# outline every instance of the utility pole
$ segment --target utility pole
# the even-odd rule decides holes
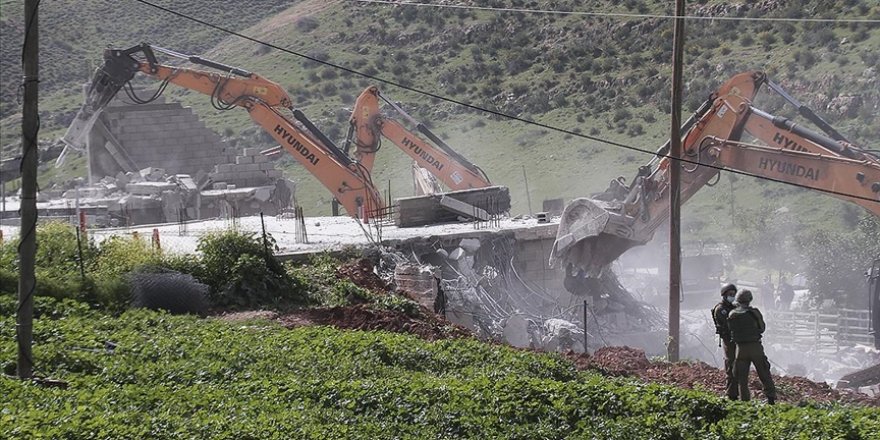
[[[24,90],[22,116],[22,162],[21,166],[22,190],[20,210],[21,214],[19,255],[20,263],[20,273],[18,290],[17,339],[18,346],[17,371],[19,378],[24,379],[31,378],[33,373],[32,344],[33,296],[36,287],[35,266],[37,209],[36,202],[38,151],[38,50],[38,12],[39,0],[25,0],[25,33],[23,49]]]
[[[681,263],[680,234],[680,186],[682,149],[680,127],[681,129],[682,85],[685,0],[676,0],[676,8],[673,38],[673,63],[671,108],[671,144],[670,153],[671,157],[669,171],[670,183],[669,187],[670,195],[670,238],[669,303],[669,319],[668,358],[670,362],[679,362],[680,328]]]

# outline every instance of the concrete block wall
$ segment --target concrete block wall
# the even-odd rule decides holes
[[[554,293],[567,293],[564,288],[564,268],[551,268],[549,264],[549,257],[555,238],[545,238],[520,239],[516,240],[516,256],[514,260],[514,267],[521,278],[532,286],[539,288],[544,291]]]
[[[400,264],[394,269],[394,278],[397,290],[409,296],[423,306],[430,310],[434,310],[437,299],[438,291],[438,285],[437,274],[430,271],[426,271],[417,265]]]
[[[165,103],[161,98],[148,104],[138,105],[126,103],[118,96],[105,110],[101,118],[112,134],[139,168],[154,167],[165,169],[169,174],[185,174],[196,175],[198,171],[209,172],[218,164],[233,162],[235,152],[224,144],[218,135],[208,128],[192,110],[177,103]],[[90,176],[96,179],[122,171],[104,147],[107,141],[98,129],[94,128],[90,134],[88,147]],[[138,96],[148,96],[147,92],[141,92]]]
[[[282,177],[282,171],[275,169],[274,163],[271,163],[267,157],[261,154],[259,148],[244,148],[242,154],[234,157],[229,163],[219,164],[214,167],[211,175],[214,182],[217,183],[223,182],[241,187],[251,187],[267,185],[272,185],[276,179]]]

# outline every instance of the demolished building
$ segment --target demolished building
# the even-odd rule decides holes
[[[192,110],[177,103],[168,103],[160,97],[148,104],[130,104],[117,97],[101,113],[86,137],[87,177],[60,188],[51,188],[41,191],[38,207],[46,217],[73,216],[74,211],[85,212],[89,225],[105,226],[129,226],[147,224],[179,222],[216,217],[235,217],[258,214],[275,215],[293,205],[295,187],[257,147],[235,148],[206,126]]]

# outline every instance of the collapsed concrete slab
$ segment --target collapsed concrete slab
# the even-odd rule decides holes
[[[446,193],[400,198],[395,200],[394,222],[399,227],[412,227],[449,222],[454,222],[462,218],[469,220],[475,219],[484,221],[489,220],[491,216],[497,216],[509,211],[510,207],[510,197],[508,188],[503,186],[492,186],[492,187],[455,191]]]

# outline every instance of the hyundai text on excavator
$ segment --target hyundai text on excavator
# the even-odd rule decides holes
[[[721,169],[735,170],[747,174],[808,187],[856,203],[875,215],[880,216],[880,155],[874,150],[863,149],[850,142],[820,117],[793,98],[780,87],[768,80],[763,72],[754,71],[737,74],[718,88],[682,126],[684,160],[677,162],[682,167],[681,198],[682,204],[718,176]],[[584,279],[598,277],[607,266],[630,248],[651,241],[655,230],[668,218],[669,200],[669,167],[676,163],[668,155],[668,142],[647,165],[640,167],[634,179],[628,185],[622,177],[614,180],[605,192],[594,197],[575,199],[564,209],[550,258],[552,266],[567,267],[567,278],[573,275]],[[821,129],[825,134],[816,132],[785,118],[771,115],[751,105],[761,86],[765,84],[797,108],[799,113]],[[767,144],[762,145],[740,142],[745,133]]]
[[[219,110],[226,110],[236,107],[244,108],[253,120],[265,130],[290,154],[327,188],[351,216],[365,220],[375,217],[384,207],[378,191],[371,182],[369,170],[354,161],[321,132],[300,110],[296,109],[286,91],[278,84],[246,70],[144,43],[127,49],[105,49],[104,64],[98,68],[88,90],[86,100],[62,140],[75,149],[82,148],[85,138],[101,111],[122,88],[126,87],[126,92],[136,102],[145,103],[157,97],[169,83],[209,95],[213,106]],[[154,96],[145,100],[136,97],[130,82],[138,72],[160,81],[161,85]],[[155,56],[157,52],[216,70],[212,72],[160,64]],[[290,110],[293,120],[281,113],[282,109]]]
[[[412,158],[416,166],[426,170],[453,191],[488,187],[492,184],[482,169],[454,150],[420,122],[416,120],[398,105],[382,96],[378,88],[373,86],[365,89],[359,96],[352,111],[348,136],[344,149],[346,153],[354,145],[354,159],[370,172],[383,137],[389,140]],[[406,128],[403,124],[392,118],[382,115],[380,107],[380,99],[392,108],[434,144],[429,143]],[[423,192],[430,193],[440,190],[435,185],[431,188],[423,188]]]

